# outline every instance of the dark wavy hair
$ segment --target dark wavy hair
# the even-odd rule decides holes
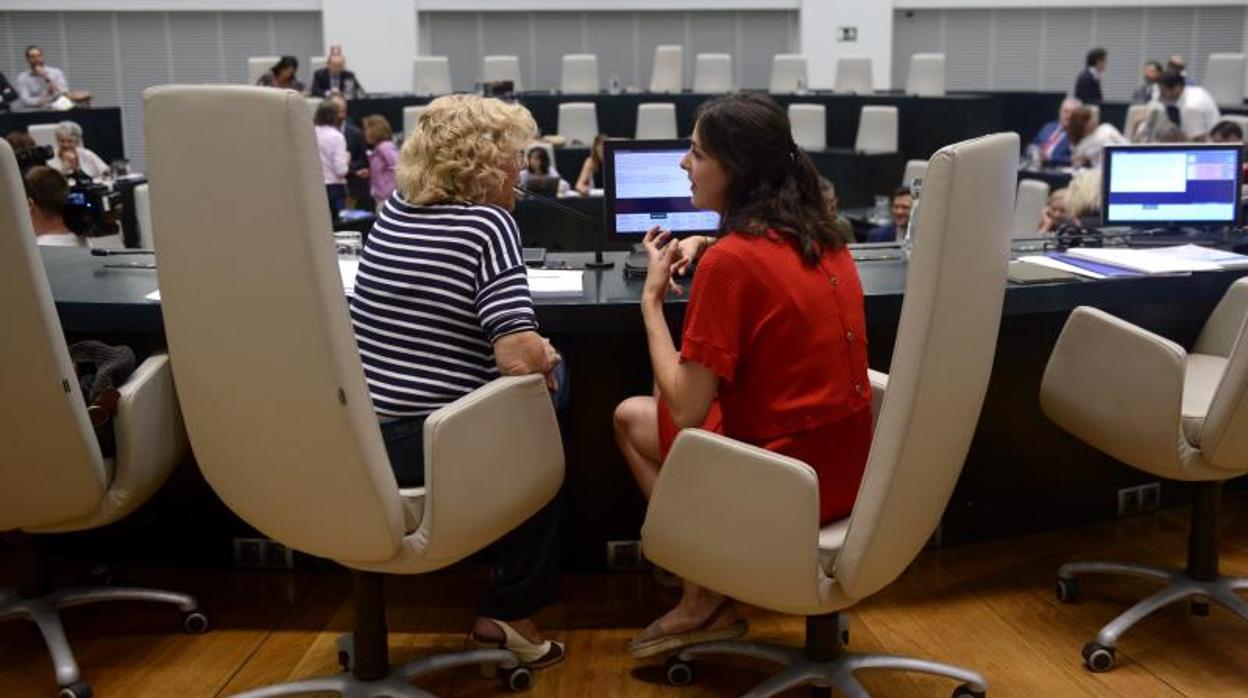
[[[700,146],[725,169],[729,180],[726,208],[721,217],[720,230],[761,237],[773,229],[793,244],[806,264],[816,265],[825,251],[841,247],[845,242],[835,234],[835,226],[822,197],[818,173],[808,155],[793,142],[788,114],[775,102],[761,93],[740,93],[719,98],[703,104],[697,112],[696,128]]]

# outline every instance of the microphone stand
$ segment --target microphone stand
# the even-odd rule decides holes
[[[584,264],[586,269],[609,269],[614,267],[614,263],[603,258],[603,245],[600,222],[585,214],[552,198],[515,185],[514,191],[547,206],[566,214],[569,214],[590,224],[595,234],[595,244],[594,259]]]

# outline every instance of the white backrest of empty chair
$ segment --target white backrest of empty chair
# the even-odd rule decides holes
[[[248,57],[247,64],[248,85],[255,85],[262,76],[270,71],[273,66],[280,60],[280,56],[256,56],[258,57]]]
[[[944,53],[916,53],[911,56],[910,65],[905,91],[908,94],[922,96],[944,96],[946,92],[946,58]]]
[[[569,145],[591,145],[599,130],[595,103],[589,102],[567,102],[559,105],[557,126],[558,134],[566,138]]]
[[[677,93],[683,90],[683,45],[660,45],[655,47],[654,62],[650,83],[649,91],[653,93]]]
[[[635,139],[677,139],[677,125],[675,104],[670,103],[643,103],[638,105]]]
[[[327,67],[327,56],[321,56],[311,56],[309,59],[309,76],[314,75],[317,71]]]
[[[448,58],[444,56],[417,56],[413,61],[413,91],[420,95],[441,95],[450,93],[452,90]]]
[[[1011,233],[1011,237],[1015,239],[1036,237],[1039,229],[1050,192],[1050,186],[1043,181],[1031,179],[1020,179],[1017,188],[1015,209]]]
[[[838,59],[834,91],[846,93],[865,94],[873,93],[874,89],[871,58],[863,56],[846,56]]]
[[[482,80],[487,83],[491,82],[512,81],[514,91],[519,92],[523,90],[519,60],[516,55],[488,55],[483,57]]]
[[[808,85],[806,56],[798,54],[776,54],[773,58],[773,63],[769,86],[769,93],[791,93],[803,89]]]
[[[422,112],[426,109],[426,105],[417,105],[413,106],[405,106],[403,109],[403,131],[405,140],[414,132],[417,122]]]
[[[805,150],[817,151],[826,149],[826,133],[827,129],[826,108],[821,104],[791,104],[788,109],[788,116],[791,124],[792,138],[799,147]]]
[[[28,133],[38,146],[50,146],[56,149],[57,144],[55,132],[58,126],[56,122],[46,124],[32,124],[27,127]]]
[[[591,94],[599,92],[600,84],[597,54],[567,54],[562,57],[561,92],[573,94]]]
[[[1214,53],[1209,55],[1207,67],[1202,84],[1210,93],[1218,105],[1225,106],[1242,107],[1245,96],[1245,74],[1246,66],[1244,53]]]
[[[903,173],[902,181],[899,186],[910,187],[915,179],[922,179],[925,175],[928,165],[928,160],[907,160]]]
[[[854,147],[856,151],[864,153],[892,153],[898,151],[898,108],[893,106],[865,106],[861,109],[859,123]]]
[[[732,69],[732,55],[725,53],[699,53],[696,57],[695,65],[693,91],[700,94],[718,94],[730,92],[734,89],[734,83]]]
[[[150,198],[149,187],[147,183],[137,185],[134,189],[135,210],[140,248],[153,249],[153,232],[150,207]]]
[[[1149,110],[1149,104],[1133,104],[1129,106],[1125,115],[1123,130],[1120,132],[1129,140],[1134,140],[1136,130],[1147,118]]]

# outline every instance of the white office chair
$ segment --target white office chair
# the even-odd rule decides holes
[[[314,118],[316,113],[323,101],[324,98],[312,96],[305,97],[308,108],[308,113],[311,118]]]
[[[1122,133],[1128,140],[1134,141],[1136,137],[1136,133],[1140,126],[1146,121],[1149,111],[1149,104],[1133,104],[1129,106],[1125,115]]]
[[[675,104],[670,103],[643,103],[638,105],[635,139],[677,139],[677,121]]]
[[[561,92],[567,94],[597,94],[600,90],[600,82],[597,56],[593,54],[567,54],[562,57],[562,67],[560,87]]]
[[[24,573],[16,589],[0,589],[0,619],[20,618],[35,622],[49,650],[62,698],[84,698],[90,695],[61,623],[60,608],[109,601],[149,601],[176,605],[183,612],[186,629],[199,633],[207,628],[207,618],[197,610],[197,601],[188,595],[152,589],[106,587],[57,590],[51,587],[45,560],[29,534],[82,531],[103,527],[132,513],[161,487],[185,453],[186,442],[167,354],[154,354],[138,366],[126,383],[118,387],[119,399],[112,421],[116,442],[115,458],[106,459],[101,452],[64,337],[31,224],[21,177],[10,145],[0,142],[0,245],[0,303],[5,309],[5,340],[0,347],[0,457],[0,532],[23,531],[14,538],[30,545],[30,564],[14,565]],[[105,663],[124,666],[128,658],[111,651]]]
[[[801,148],[810,151],[826,150],[827,119],[825,106],[821,104],[799,104],[795,103],[788,106],[788,117],[790,121],[793,141]]]
[[[1206,72],[1202,84],[1208,91],[1219,106],[1226,107],[1242,108],[1245,97],[1246,62],[1244,53],[1214,53],[1209,55]]]
[[[889,106],[864,106],[861,110],[854,148],[857,152],[873,154],[892,153],[898,152],[898,136],[899,128],[897,107]]]
[[[874,86],[872,70],[872,58],[862,56],[846,56],[838,59],[834,91],[843,93],[870,94],[874,92]]]
[[[425,105],[404,106],[402,114],[403,116],[404,140],[412,134],[421,115],[428,106]]]
[[[1031,179],[1020,179],[1018,183],[1015,207],[1011,228],[1011,238],[1016,239],[1037,237],[1050,192],[1050,188],[1048,184],[1042,181]]]
[[[732,68],[732,55],[725,53],[700,53],[696,55],[694,77],[693,92],[700,94],[721,94],[730,92],[735,89]]]
[[[512,81],[514,92],[523,92],[523,85],[518,55],[488,55],[483,57],[482,80],[487,83],[505,81]]]
[[[272,67],[280,61],[280,56],[258,56],[247,58],[247,73],[248,85],[255,85],[260,78],[271,70]]]
[[[1098,123],[1100,122],[1101,110],[1100,106],[1096,104],[1084,104],[1083,107],[1087,109],[1097,121]]]
[[[313,75],[320,70],[326,68],[327,64],[327,56],[322,55],[320,56],[311,56],[309,59],[310,70],[309,75]]]
[[[31,124],[27,126],[28,135],[33,139],[38,146],[49,146],[56,150],[57,148],[57,141],[55,133],[59,125],[58,123],[45,123],[43,124]]]
[[[191,442],[205,479],[228,507],[259,531],[293,549],[339,562],[356,572],[354,641],[339,644],[348,673],[239,693],[246,698],[321,692],[358,696],[428,696],[408,680],[429,671],[477,664],[501,664],[509,686],[519,688],[529,676],[509,650],[484,650],[437,655],[392,668],[388,660],[381,573],[414,574],[445,568],[487,546],[539,511],[556,494],[563,477],[563,454],[551,400],[540,375],[499,379],[430,415],[424,429],[426,488],[400,491],[390,467],[353,336],[332,239],[322,233],[330,227],[314,134],[300,99],[281,92],[213,86],[164,86],[144,93],[144,119],[155,222],[175,221],[174,226],[157,227],[157,260],[165,327]],[[254,205],[256,187],[273,180],[285,183]],[[215,126],[186,139],[185,124],[198,119]]]
[[[420,95],[430,95],[434,96],[452,93],[452,86],[449,68],[449,59],[445,56],[418,56],[413,59],[413,93]]]
[[[946,92],[946,56],[942,53],[915,53],[911,57],[905,92],[911,95],[933,97],[944,96]]]
[[[769,92],[776,94],[792,93],[805,90],[808,85],[807,62],[804,55],[794,54],[776,54],[773,58],[772,70],[769,85]]]
[[[929,161],[913,159],[906,162],[900,186],[905,187],[910,187],[916,179],[924,179]]]
[[[654,60],[649,90],[652,93],[680,93],[683,88],[683,45],[660,45],[655,47]]]
[[[149,183],[141,183],[134,188],[135,211],[137,224],[139,242],[138,247],[145,249],[152,249],[154,244],[151,219]]]
[[[1190,599],[1194,615],[1207,615],[1212,601],[1248,621],[1248,602],[1235,593],[1248,590],[1248,578],[1221,576],[1218,557],[1218,506],[1222,482],[1248,474],[1248,316],[1248,279],[1234,282],[1207,320],[1190,354],[1176,343],[1091,307],[1078,307],[1068,318],[1047,365],[1040,390],[1040,405],[1050,420],[1085,443],[1138,470],[1166,479],[1195,483],[1186,568],[1182,570],[1119,562],[1085,562],[1064,564],[1057,573],[1058,600],[1075,603],[1081,594],[1079,577],[1086,574],[1124,575],[1161,582],[1164,586],[1105,625],[1082,652],[1087,667],[1097,673],[1114,667],[1118,639],[1133,626],[1166,605]]]
[[[844,696],[867,696],[853,672],[873,669],[912,670],[965,681],[954,696],[983,696],[988,687],[980,674],[944,664],[906,657],[845,653],[838,613],[875,594],[896,579],[915,558],[935,530],[956,483],[975,430],[992,366],[1004,294],[1008,253],[1007,221],[1013,208],[1019,141],[1016,133],[994,135],[945,147],[933,155],[917,221],[916,244],[909,267],[890,375],[873,374],[873,389],[883,392],[867,467],[850,517],[819,527],[819,487],[814,469],[799,461],[698,429],[682,430],[659,474],[641,534],[646,558],[687,580],[748,604],[806,617],[806,650],[746,642],[715,642],[689,646],[668,662],[668,680],[681,684],[692,678],[691,661],[712,655],[744,655],[788,667],[744,695],[752,697],[771,696],[806,683],[831,687]]]
[[[558,134],[564,137],[569,145],[590,145],[599,132],[595,102],[567,102],[559,105],[557,126]]]

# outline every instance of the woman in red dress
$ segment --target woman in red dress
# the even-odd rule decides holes
[[[661,465],[680,428],[700,427],[801,460],[814,468],[819,480],[821,518],[824,523],[848,516],[860,483],[870,446],[872,425],[862,288],[852,259],[822,201],[817,172],[807,155],[793,142],[786,112],[765,95],[745,94],[716,99],[699,110],[691,149],[681,163],[690,178],[694,206],[721,214],[721,233],[717,241],[699,237],[676,241],[665,231],[653,228],[644,241],[651,260],[641,305],[657,391],[655,397],[630,397],[615,412],[616,439],[642,492],[649,498]],[[638,659],[667,652],[691,643],[736,637],[747,631],[728,598],[685,581],[681,602],[631,641],[629,650]],[[671,279],[700,256],[686,312],[680,351],[676,348],[662,311],[666,295],[681,292]]]

